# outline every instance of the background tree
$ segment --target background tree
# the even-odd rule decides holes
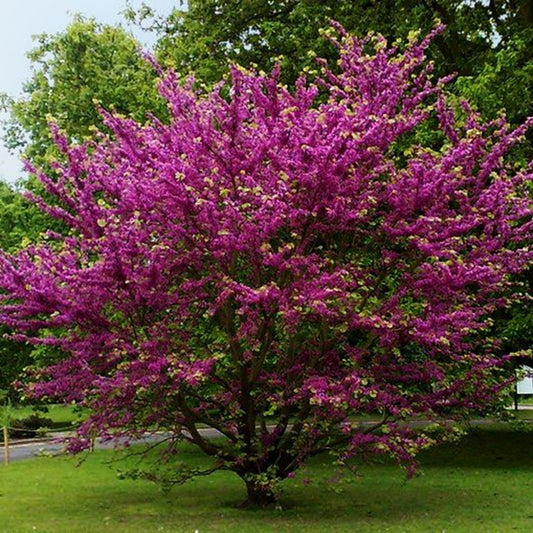
[[[49,217],[35,206],[32,202],[28,201],[21,192],[5,182],[0,181],[0,249],[12,253],[31,242],[37,242],[40,240],[43,227],[45,227]]]
[[[38,45],[28,54],[33,66],[33,76],[24,86],[24,96],[8,105],[12,117],[5,129],[4,139],[7,146],[15,150],[22,150],[26,156],[42,164],[51,155],[56,154],[50,132],[49,123],[52,119],[65,133],[71,141],[79,142],[93,134],[93,128],[102,126],[98,106],[143,121],[148,111],[156,113],[165,109],[162,101],[158,96],[154,69],[141,55],[138,43],[120,27],[106,25],[77,16],[64,32],[53,35],[42,34],[37,39]]]
[[[423,61],[428,40],[411,42],[404,55],[388,48],[382,38],[363,40],[346,36],[340,44],[340,73],[325,68],[317,85],[300,79],[293,94],[280,83],[278,70],[267,76],[232,68],[231,87],[201,94],[169,72],[160,89],[169,103],[170,123],[140,124],[131,119],[106,115],[105,125],[114,135],[69,148],[66,138],[55,129],[56,142],[66,157],[54,180],[36,171],[49,193],[62,205],[40,205],[70,228],[68,236],[0,257],[1,321],[21,332],[18,338],[59,349],[64,353],[35,376],[32,394],[87,404],[93,412],[69,446],[72,451],[85,449],[95,435],[113,438],[136,437],[148,428],[169,430],[168,452],[180,438],[194,443],[213,459],[205,472],[175,461],[173,452],[166,454],[168,469],[146,475],[172,484],[219,469],[230,469],[245,481],[250,505],[271,503],[276,482],[289,476],[311,456],[332,449],[344,461],[384,452],[412,467],[414,454],[436,438],[429,430],[419,431],[402,422],[410,416],[423,417],[446,429],[446,419],[490,410],[505,381],[490,333],[490,313],[509,302],[510,279],[531,260],[531,210],[526,183],[532,176],[504,157],[526,132],[526,125],[513,132],[502,118],[486,125],[464,104],[462,117],[448,107],[439,85],[430,82]],[[416,144],[409,132],[427,120],[440,131],[429,148]],[[379,423],[362,426],[351,417],[360,412],[382,417]],[[220,440],[207,439],[200,428],[205,425],[221,432]]]
[[[243,65],[257,64],[259,69],[270,70],[277,59],[282,55],[283,81],[293,83],[301,69],[316,70],[315,56],[334,58],[335,51],[320,35],[319,29],[327,28],[331,19],[337,20],[353,33],[362,35],[371,30],[381,33],[391,42],[398,38],[406,39],[411,31],[429,32],[437,18],[448,24],[444,34],[438,37],[428,51],[438,75],[459,73],[457,91],[467,97],[490,119],[504,107],[511,124],[519,124],[532,113],[533,72],[531,51],[533,47],[532,0],[475,1],[451,0],[390,0],[355,2],[332,0],[279,0],[266,2],[262,0],[192,0],[167,16],[157,14],[148,7],[129,11],[129,17],[157,33],[156,54],[161,64],[174,67],[182,77],[193,71],[198,80],[211,84],[219,80],[232,60]],[[4,142],[13,149],[22,149],[33,159],[55,151],[47,123],[51,116],[71,139],[80,140],[90,134],[92,126],[101,126],[98,105],[142,121],[147,111],[162,117],[165,108],[156,95],[154,71],[139,55],[137,42],[122,29],[78,17],[65,31],[56,35],[41,35],[36,48],[29,54],[34,66],[34,74],[25,86],[25,96],[7,105],[13,116],[5,129]]]
[[[302,68],[316,69],[315,54],[321,57],[333,57],[334,51],[319,35],[319,29],[327,28],[330,20],[336,20],[353,33],[364,36],[369,30],[379,32],[391,42],[397,39],[406,39],[411,31],[429,32],[437,18],[447,26],[446,31],[434,41],[428,52],[439,75],[456,72],[461,80],[461,88],[486,113],[494,117],[502,107],[506,108],[512,123],[519,123],[532,113],[531,95],[533,91],[532,59],[533,41],[533,2],[529,0],[422,0],[370,0],[355,2],[332,0],[278,0],[274,1],[252,0],[191,0],[168,16],[159,16],[146,7],[138,12],[130,10],[129,16],[145,22],[160,35],[157,43],[158,57],[183,73],[194,72],[199,79],[213,84],[226,72],[229,60],[244,65],[255,63],[260,69],[269,70],[281,54],[284,80],[292,84]]]

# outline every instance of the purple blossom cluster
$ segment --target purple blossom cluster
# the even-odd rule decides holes
[[[0,256],[1,320],[26,342],[54,347],[64,354],[55,363],[37,372],[29,390],[32,395],[87,405],[92,413],[71,444],[73,451],[88,447],[93,436],[131,438],[149,429],[163,429],[192,442],[249,483],[253,476],[288,477],[309,457],[326,449],[338,449],[344,460],[359,454],[388,453],[407,463],[434,438],[402,422],[413,416],[437,422],[488,408],[508,381],[498,369],[504,359],[489,334],[491,312],[510,301],[511,277],[531,262],[531,200],[526,187],[533,174],[506,157],[532,122],[512,131],[503,118],[486,124],[465,102],[458,110],[448,103],[442,88],[447,80],[432,81],[424,52],[433,34],[401,51],[377,37],[355,38],[338,29],[339,68],[322,63],[322,76],[311,83],[302,76],[292,91],[280,84],[278,69],[267,75],[233,66],[229,81],[204,94],[169,71],[161,80],[161,92],[168,102],[170,121],[164,122],[152,117],[144,124],[104,112],[109,135],[99,134],[93,141],[73,146],[54,128],[54,136],[64,156],[50,177],[29,166],[45,186],[47,197],[34,200],[69,229],[63,234],[49,234],[45,243]],[[226,437],[223,443],[205,438],[198,426],[209,425]],[[357,414],[373,414],[380,422],[365,426],[353,420]]]

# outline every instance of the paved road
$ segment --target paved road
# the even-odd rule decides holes
[[[14,443],[10,448],[10,460],[15,461],[32,458],[41,455],[49,455],[60,454],[65,446],[62,443],[49,439],[47,440],[26,442],[22,443]],[[141,440],[134,442],[139,443],[155,442],[164,438],[165,434],[152,434]],[[213,438],[221,435],[215,430],[206,428],[198,430],[206,437]],[[114,444],[109,442],[103,443],[98,441],[95,448],[102,449],[110,449],[114,447]],[[487,424],[494,421],[487,419],[469,421],[471,426]],[[426,424],[426,421],[409,422],[411,426],[422,426]],[[0,447],[0,462],[4,462],[4,448]],[[519,409],[532,409],[533,406],[519,406]],[[373,422],[365,422],[367,424]]]
[[[61,435],[56,435],[54,439],[46,439],[35,441],[13,442],[9,449],[9,457],[11,462],[22,460],[44,455],[58,455],[62,453],[65,445],[57,440],[68,435],[66,434]],[[151,434],[142,439],[131,441],[131,444],[153,443],[163,439],[167,436],[162,432],[157,434]],[[208,428],[199,430],[202,435],[208,438],[213,438],[222,435],[215,430]],[[105,442],[97,441],[95,445],[96,449],[111,449],[115,447],[115,442]],[[4,462],[4,457],[5,451],[3,445],[0,449],[0,463]]]
[[[43,454],[56,454],[61,452],[63,448],[63,444],[53,443],[46,441],[41,441],[39,442],[35,442],[11,445],[9,451],[10,461],[16,461],[24,459],[28,459]],[[4,448],[2,447],[0,454],[0,461],[4,462]]]

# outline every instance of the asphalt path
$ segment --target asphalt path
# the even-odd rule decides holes
[[[12,462],[42,456],[62,455],[66,444],[60,441],[69,435],[65,434],[57,434],[52,438],[37,440],[14,441],[10,443],[9,452],[10,461]],[[131,444],[153,444],[166,438],[169,434],[161,433],[156,434],[149,434],[145,438],[129,442]],[[112,449],[118,446],[114,441],[103,442],[98,439],[95,443],[95,449]],[[199,430],[202,436],[209,438],[221,437],[220,433],[210,428],[204,428]],[[481,419],[479,420],[471,420],[468,425],[477,426],[495,422],[489,419]],[[410,427],[420,427],[425,425],[428,421],[421,420],[409,422]],[[5,451],[3,445],[0,449],[0,463],[4,463],[4,457]],[[519,406],[519,409],[531,409],[531,406]],[[367,421],[360,425],[368,425],[376,422]]]
[[[30,439],[18,441],[15,440],[10,443],[9,450],[9,458],[10,462],[33,458],[40,456],[54,456],[63,454],[65,447],[64,439],[70,435],[65,433],[63,434],[57,434],[53,437],[44,439]],[[145,438],[130,441],[131,445],[140,444],[154,444],[167,438],[169,434],[161,433],[149,434]],[[120,442],[112,441],[103,442],[98,438],[95,443],[95,449],[113,449],[120,446]],[[198,430],[205,438],[213,438],[221,436],[219,432],[210,428],[206,428]],[[0,450],[0,463],[4,463],[5,451],[3,445]]]
[[[60,454],[64,448],[64,444],[49,442],[51,441],[39,441],[35,442],[13,443],[9,448],[9,452],[10,462],[19,461],[19,460],[28,459],[41,455],[51,455]],[[5,449],[2,447],[0,455],[0,460],[4,462]]]

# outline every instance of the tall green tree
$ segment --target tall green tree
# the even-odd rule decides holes
[[[462,81],[460,87],[483,110],[494,116],[504,104],[512,122],[518,122],[531,113],[533,29],[533,0],[368,0],[352,1],[338,0],[190,0],[168,16],[158,16],[147,7],[137,12],[129,12],[130,18],[152,22],[151,27],[160,34],[157,46],[159,58],[183,73],[192,72],[202,81],[213,83],[226,71],[228,60],[245,65],[255,63],[260,68],[268,71],[281,55],[285,82],[292,82],[303,67],[316,68],[315,55],[331,58],[335,53],[320,36],[320,29],[327,27],[331,19],[337,20],[349,31],[362,36],[371,30],[381,33],[391,41],[400,38],[405,39],[414,29],[426,34],[438,19],[448,26],[446,32],[435,40],[429,52],[430,58],[434,60],[436,73],[440,75],[456,72]]]
[[[33,74],[24,86],[22,98],[10,102],[11,119],[6,126],[4,137],[7,146],[16,150],[21,150],[31,159],[39,164],[55,153],[48,123],[53,120],[72,142],[81,141],[92,133],[94,126],[100,127],[102,123],[99,107],[112,110],[142,122],[147,112],[155,112],[163,110],[162,100],[158,96],[155,70],[141,55],[138,42],[120,27],[106,25],[77,16],[64,32],[53,35],[43,34],[37,37],[37,45],[28,55],[33,65]]]
[[[35,207],[32,203],[27,201],[21,193],[5,182],[0,181],[0,249],[12,253],[16,251],[27,242],[34,241],[38,239],[42,229],[46,225],[48,218],[44,213]]]

